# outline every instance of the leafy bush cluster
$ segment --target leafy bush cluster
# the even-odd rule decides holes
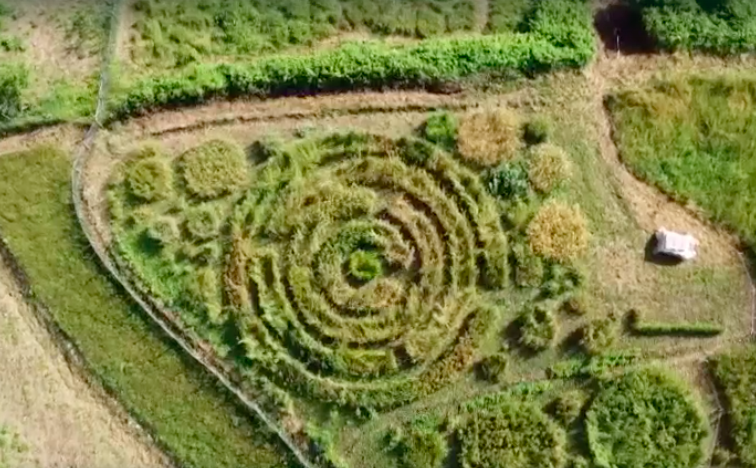
[[[566,434],[536,406],[531,403],[507,399],[487,408],[476,411],[469,415],[468,419],[458,431],[461,448],[460,458],[464,468],[560,468],[565,465]]]
[[[542,306],[535,306],[527,309],[518,319],[519,331],[519,336],[518,343],[522,346],[534,352],[539,352],[547,349],[551,347],[556,337],[557,331],[557,322],[553,312],[549,309]]]
[[[13,119],[22,111],[23,106],[22,95],[28,84],[28,72],[25,67],[17,64],[7,63],[2,63],[0,66],[0,124],[7,122]]]
[[[580,391],[572,390],[566,391],[554,399],[548,406],[548,411],[559,423],[565,426],[571,425],[580,415],[585,402],[585,398]]]
[[[581,256],[587,250],[590,235],[587,226],[587,222],[579,207],[566,205],[556,200],[545,204],[536,215],[530,224],[527,231],[529,244],[535,253],[557,262],[568,262]]]
[[[714,363],[714,373],[720,387],[724,393],[727,408],[732,427],[730,436],[734,442],[734,448],[739,460],[745,465],[751,467],[756,467],[756,350],[751,345],[745,349],[719,357]]]
[[[154,201],[169,196],[172,186],[173,179],[171,169],[165,161],[155,158],[146,158],[134,162],[129,168],[127,176],[127,182],[131,195],[144,201]]]
[[[211,55],[236,55],[255,56],[299,45],[312,45],[316,42],[344,32],[365,30],[382,35],[399,35],[423,38],[452,32],[473,30],[476,26],[475,7],[471,0],[432,1],[389,0],[378,2],[359,0],[289,0],[278,2],[266,0],[208,0],[201,2],[186,2],[178,0],[139,0],[135,5],[138,14],[135,28],[141,39],[134,53],[138,62],[152,66],[172,67],[185,65]]]
[[[244,186],[248,179],[248,169],[245,155],[241,148],[231,143],[221,140],[213,140],[188,151],[182,156],[180,161],[182,177],[189,192],[200,198],[213,198],[230,193]]]
[[[480,374],[482,378],[492,383],[502,383],[507,375],[505,375],[509,359],[506,353],[498,353],[488,357],[480,363]]]
[[[697,467],[703,462],[711,432],[707,416],[687,386],[661,370],[647,369],[630,372],[605,383],[588,410],[586,420],[588,443],[595,464],[602,468],[643,467]]]
[[[705,1],[691,0],[637,0],[642,12],[646,29],[656,40],[660,47],[672,50],[699,50],[722,54],[731,54],[756,51],[756,8],[751,0],[709,0]]]
[[[179,71],[166,72],[137,82],[111,104],[114,117],[121,118],[163,106],[204,102],[210,98],[246,95],[263,96],[354,89],[382,89],[388,87],[432,87],[455,82],[480,73],[505,74],[528,74],[569,67],[582,67],[593,57],[594,47],[590,13],[581,0],[557,0],[536,3],[535,12],[523,33],[429,39],[418,43],[394,46],[378,42],[350,43],[335,49],[307,55],[281,55],[264,57],[252,63],[224,64],[211,63],[197,64]],[[191,37],[178,37],[171,40],[179,44],[191,43]]]
[[[459,123],[457,117],[450,113],[446,112],[442,112],[431,115],[424,124],[422,128],[422,132],[425,139],[442,147],[448,150],[455,149],[457,141],[457,131]]]
[[[618,333],[618,327],[614,320],[608,319],[599,319],[592,321],[583,328],[581,332],[580,346],[590,355],[597,355],[603,353],[613,345],[616,340]]]
[[[410,427],[407,432],[401,434],[395,448],[399,459],[399,468],[441,468],[447,456],[449,448],[444,434],[440,433],[436,428]]]

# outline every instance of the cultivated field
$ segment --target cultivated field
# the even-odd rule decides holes
[[[297,466],[331,468],[652,467],[756,466],[754,380],[756,298],[751,274],[754,243],[753,58],[726,56],[754,49],[749,27],[756,15],[747,2],[654,2],[420,1],[364,2],[359,0],[205,1],[141,0],[109,3],[100,41],[85,42],[102,52],[97,120],[83,139],[75,122],[95,111],[65,118],[71,124],[0,139],[0,233],[33,287],[27,300],[46,305],[52,321],[80,354],[82,368],[118,400],[132,419],[178,467]],[[683,263],[653,256],[652,236],[661,227],[692,233],[700,242],[697,259]],[[23,126],[28,98],[9,92],[6,128]],[[11,455],[22,456],[19,442],[10,434]]]

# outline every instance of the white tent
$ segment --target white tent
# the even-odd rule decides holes
[[[654,250],[654,255],[662,255],[675,257],[684,260],[691,260],[697,257],[698,240],[691,235],[670,231],[665,228],[661,228],[655,233],[656,243]]]

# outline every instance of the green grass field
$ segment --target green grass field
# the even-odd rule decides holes
[[[107,279],[87,246],[77,224],[70,201],[70,159],[60,151],[42,148],[34,151],[2,155],[0,161],[0,231],[30,279],[35,297],[49,308],[55,321],[81,351],[91,371],[155,437],[158,442],[183,466],[200,468],[279,467],[286,465],[286,453],[252,417],[239,410],[229,395],[218,389],[218,385],[202,370],[172,344],[161,338],[156,326]]]
[[[692,202],[714,221],[730,228],[752,247],[756,246],[756,156],[754,152],[756,137],[756,122],[754,115],[756,92],[756,80],[746,75],[681,78],[650,85],[642,89],[620,92],[611,98],[609,105],[615,121],[617,141],[623,160],[636,174],[659,187],[682,203]]]

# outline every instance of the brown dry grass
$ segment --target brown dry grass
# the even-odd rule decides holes
[[[590,236],[585,217],[578,206],[570,206],[558,201],[552,201],[544,205],[538,212],[529,226],[527,232],[530,245],[534,252],[556,261],[571,261],[580,257],[587,249]]]
[[[459,150],[463,157],[470,162],[485,166],[492,166],[499,163],[515,159],[523,145],[522,140],[522,122],[519,116],[513,112],[506,109],[479,111],[466,115],[461,121],[458,132],[458,142]]]

